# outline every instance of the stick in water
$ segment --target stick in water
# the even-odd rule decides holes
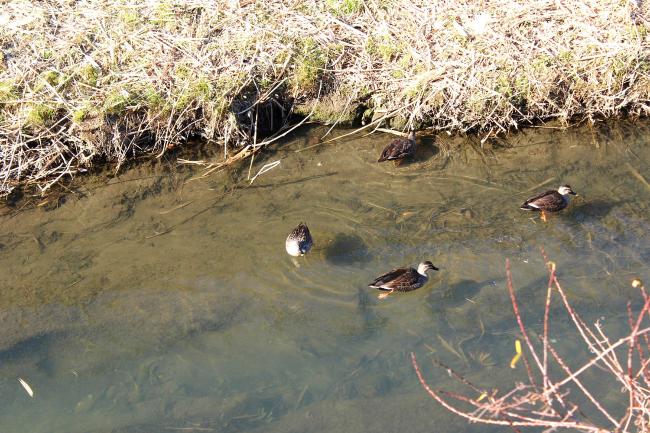
[[[19,377],[18,380],[27,393],[32,399],[34,394],[34,393],[32,389],[28,383],[26,381]]]

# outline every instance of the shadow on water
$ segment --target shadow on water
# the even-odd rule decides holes
[[[431,305],[436,305],[436,308],[456,307],[471,301],[471,299],[480,293],[481,289],[487,286],[494,287],[494,281],[490,280],[479,281],[466,279],[461,280],[445,286],[444,291],[440,292],[432,292],[427,298],[427,302]]]
[[[595,200],[576,202],[572,203],[566,214],[567,217],[573,217],[582,222],[599,220],[609,215],[617,207],[626,203],[622,201],[608,201],[596,199]]]
[[[425,136],[420,138],[419,139],[419,144],[414,158],[414,162],[420,162],[427,161],[436,156],[440,153],[440,149],[435,145],[436,140],[434,136]]]
[[[35,355],[40,356],[45,356],[50,347],[55,344],[57,337],[63,335],[63,333],[52,332],[45,334],[31,337],[21,341],[12,346],[0,351],[0,363],[4,364],[28,358],[34,358]]]
[[[366,244],[362,238],[356,235],[339,233],[334,237],[333,241],[324,248],[324,253],[325,259],[333,265],[344,266],[356,265],[372,261],[372,256]]]
[[[292,180],[283,181],[266,184],[255,184],[255,183],[240,189],[256,189],[275,188],[285,186],[295,185],[314,180],[320,180],[324,178],[337,175],[337,172],[330,172],[321,174],[308,176]]]

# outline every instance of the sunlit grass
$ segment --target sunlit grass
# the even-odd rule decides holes
[[[650,62],[647,58],[649,35],[645,20],[632,3],[599,0],[562,2],[502,0],[490,3],[395,0],[266,1],[154,1],[141,3],[91,0],[77,5],[66,2],[8,2],[0,13],[0,145],[3,162],[0,172],[0,190],[5,194],[18,183],[32,180],[46,190],[53,180],[73,173],[98,159],[122,162],[126,156],[141,153],[159,154],[197,134],[221,145],[226,157],[231,150],[254,141],[256,125],[270,122],[254,114],[258,106],[301,114],[326,123],[380,120],[395,128],[433,127],[453,131],[479,131],[485,134],[504,132],[538,120],[605,117],[623,114],[642,115],[650,111]]]

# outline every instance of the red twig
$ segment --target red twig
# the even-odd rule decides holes
[[[554,276],[553,281],[563,302],[564,306],[578,331],[585,342],[588,346],[592,353],[597,353],[606,351],[606,347],[601,344],[598,339],[588,327],[584,323],[578,314],[574,310],[569,303],[566,295],[556,276]],[[617,366],[618,362],[614,356],[612,359],[604,358],[603,361],[609,369],[614,371],[617,370]],[[590,336],[598,347],[595,346],[590,339],[589,336]]]
[[[633,351],[637,341],[637,335],[639,328],[647,310],[650,306],[650,299],[646,299],[643,309],[641,311],[633,328],[630,337],[627,356],[627,385],[629,396],[628,410],[625,417],[627,417],[625,426],[623,431],[626,432],[632,419],[632,412],[637,406],[642,403],[637,395],[636,383],[633,379],[632,363]]]
[[[620,424],[612,417],[593,396],[586,388],[577,377],[573,379],[573,381],[585,395],[598,409],[607,419],[615,425],[618,430]],[[565,372],[565,373],[569,375],[573,375],[571,371],[554,349],[550,344],[548,347],[551,353],[556,361]]]
[[[510,296],[513,307],[514,313],[516,317],[519,328],[523,338],[531,353],[539,369],[543,372],[543,367],[534,349],[526,331],[519,309],[518,305],[514,291],[511,272],[509,259],[506,259],[506,268],[507,286]]]
[[[480,388],[469,381],[467,379],[457,372],[440,361],[432,357],[432,362],[447,371],[450,375],[454,377],[459,381],[466,385],[479,394],[484,391],[480,389]]]
[[[650,353],[650,326],[643,324],[646,316],[650,318],[650,299],[641,282],[635,280],[633,287],[641,287],[644,306],[635,318],[628,303],[628,311],[630,334],[613,342],[607,337],[598,321],[591,327],[587,326],[571,305],[557,278],[554,265],[546,259],[549,275],[544,312],[544,330],[540,339],[543,347],[542,362],[536,352],[526,330],[515,295],[509,261],[506,261],[507,286],[517,322],[523,338],[542,376],[542,390],[537,387],[526,353],[521,353],[531,385],[518,383],[510,390],[496,399],[496,391],[489,395],[483,393],[479,387],[466,380],[462,375],[436,360],[433,363],[448,371],[452,377],[470,387],[473,391],[481,393],[482,398],[472,398],[455,393],[431,389],[423,378],[414,353],[411,354],[412,363],[422,387],[446,409],[473,422],[496,425],[506,425],[513,429],[520,427],[539,427],[553,430],[561,428],[592,432],[615,431],[619,433],[627,433],[633,424],[639,432],[646,432],[650,423],[650,392],[646,374],[650,361],[645,359],[645,352]],[[589,360],[573,372],[551,344],[549,326],[553,286],[557,289],[566,310],[583,340],[589,348],[592,354]],[[587,388],[578,376],[592,367],[596,367],[625,386],[628,401],[626,413],[618,420]],[[595,407],[613,426],[613,430],[606,429],[591,422],[579,406],[568,400],[570,389],[568,383],[573,383]],[[566,375],[557,381],[551,377],[549,353]],[[617,353],[622,354],[625,347],[627,355],[626,370],[622,366]],[[560,413],[554,406],[554,399],[563,404]],[[635,373],[634,368],[638,362],[639,368]]]
[[[611,345],[605,350],[601,352],[597,352],[597,356],[593,358],[583,366],[561,381],[553,385],[553,387],[558,388],[573,380],[582,373],[595,364],[600,361],[606,356],[620,346],[629,342],[632,336],[628,336],[620,339],[615,343]],[[636,335],[641,335],[650,333],[650,327],[640,330]]]
[[[555,275],[555,266],[549,266],[550,273],[547,288],[547,293],[544,313],[543,344],[543,387],[545,391],[549,389],[548,370],[548,324],[552,291],[552,285]],[[564,402],[560,400],[560,401],[564,407]]]
[[[536,427],[567,428],[579,429],[585,431],[599,433],[606,433],[607,430],[594,426],[572,421],[560,421],[546,420],[542,421],[526,417],[523,421],[507,420],[502,420],[488,419],[474,416],[459,409],[451,405],[433,390],[432,390],[424,379],[418,365],[415,353],[411,352],[412,365],[421,384],[425,390],[431,397],[448,410],[453,413],[474,422],[485,424],[525,427],[525,426]]]

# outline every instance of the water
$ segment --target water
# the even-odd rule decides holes
[[[431,383],[438,387],[454,387],[446,372],[432,368],[428,358],[433,355],[481,385],[506,389],[526,373],[508,368],[517,334],[504,279],[504,259],[510,258],[523,313],[531,330],[539,332],[546,281],[540,247],[558,264],[559,275],[574,304],[589,323],[600,317],[614,336],[624,332],[625,302],[639,300],[628,282],[636,276],[649,280],[650,122],[638,122],[568,130],[534,129],[482,147],[476,139],[426,137],[414,162],[397,167],[374,162],[390,137],[380,134],[310,148],[327,129],[314,128],[253,162],[201,177],[202,170],[163,164],[130,170],[107,182],[101,177],[77,183],[65,198],[20,211],[4,208],[0,223],[0,432],[251,432],[487,431],[445,412],[422,391],[409,362],[409,352],[416,352]],[[441,269],[423,289],[381,300],[366,286],[374,277],[399,265],[413,265],[427,258]],[[580,195],[563,214],[551,216],[547,225],[518,208],[527,195],[568,182]],[[552,335],[572,363],[586,356],[560,307],[553,307]],[[284,238],[302,219],[309,224],[317,246],[307,257],[292,260],[284,251]],[[264,164],[279,160],[282,164],[248,183]],[[20,376],[35,389],[31,400],[17,382]]]

